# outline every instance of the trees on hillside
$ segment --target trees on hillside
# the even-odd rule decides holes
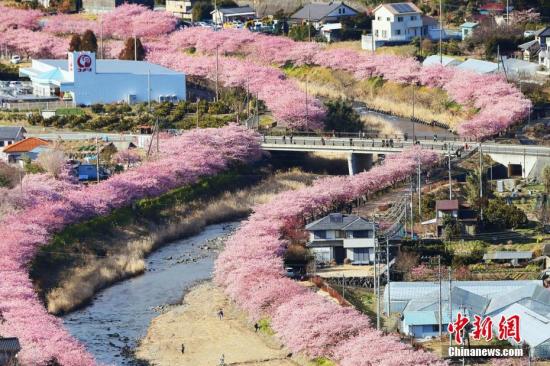
[[[87,51],[97,53],[98,48],[97,39],[93,31],[88,29],[84,33],[81,37],[79,34],[73,34],[70,41],[69,46],[69,52],[80,51]]]

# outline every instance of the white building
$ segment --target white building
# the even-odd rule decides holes
[[[372,22],[372,27],[375,41],[400,42],[404,42],[412,40],[413,38],[422,36],[422,29],[423,25],[422,18],[422,12],[417,6],[412,3],[390,3],[386,4],[381,4],[374,9],[374,19]]]
[[[186,96],[186,80],[184,74],[158,65],[143,61],[111,60],[96,60],[94,53],[86,52],[69,52],[67,60],[32,60],[32,67],[20,69],[20,75],[30,77],[33,88],[33,94],[40,96],[63,96],[67,99],[66,93],[70,95],[75,105],[90,105],[96,103],[109,103],[124,102],[131,103],[150,101],[169,101],[184,100]]]
[[[192,10],[193,4],[191,0],[166,0],[166,11],[171,13],[175,16],[187,20],[192,20]]]
[[[256,13],[253,7],[247,6],[240,6],[242,7],[224,8],[217,8],[211,12],[212,18],[213,23],[217,25],[222,25],[226,23],[234,21],[238,21],[243,22],[252,19],[256,18]]]
[[[310,239],[307,245],[315,255],[316,261],[327,263],[333,261],[339,264],[343,263],[346,258],[356,264],[368,264],[374,262],[374,248],[376,239],[375,234],[375,227],[374,223],[367,220],[356,215],[346,215],[338,213],[332,213],[324,217],[307,225],[306,228],[310,233]]]

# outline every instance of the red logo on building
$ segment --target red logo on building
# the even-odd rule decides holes
[[[89,55],[85,54],[82,54],[78,56],[77,60],[78,72],[83,72],[92,71],[91,64],[92,66],[92,59]]]

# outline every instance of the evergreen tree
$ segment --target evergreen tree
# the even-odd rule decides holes
[[[77,51],[81,51],[82,47],[82,41],[79,35],[77,34],[73,34],[75,35],[72,35],[69,46],[69,51],[72,52]]]
[[[97,53],[98,48],[97,39],[93,31],[88,29],[89,30],[86,30],[82,36],[81,43],[81,50],[84,51],[88,51],[92,52]]]
[[[135,60],[136,54],[134,47],[137,46],[137,60],[141,61],[145,59],[145,50],[139,38],[138,37],[135,41],[133,37],[132,38],[128,38],[125,42],[124,48],[119,55],[119,59],[124,60]]]

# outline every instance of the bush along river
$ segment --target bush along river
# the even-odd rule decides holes
[[[148,257],[146,270],[143,275],[125,280],[114,285],[97,294],[89,306],[66,315],[62,318],[66,326],[75,337],[79,339],[96,358],[100,362],[110,365],[133,365],[137,364],[133,357],[133,349],[146,333],[151,320],[160,313],[164,311],[168,304],[180,303],[185,292],[199,281],[211,278],[215,258],[226,237],[238,226],[238,222],[210,225],[197,235],[170,243],[157,250]]]

